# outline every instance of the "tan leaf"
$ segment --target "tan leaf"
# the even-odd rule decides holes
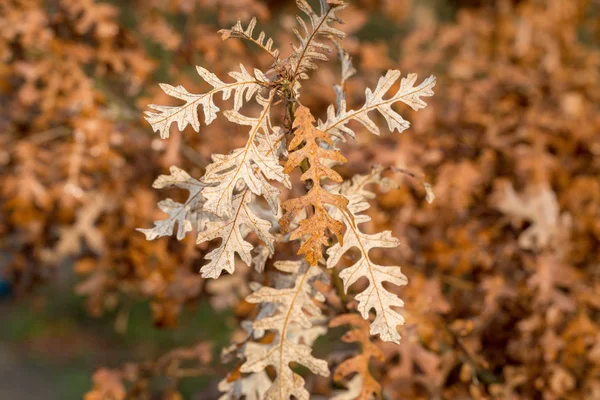
[[[275,61],[279,60],[279,49],[273,49],[273,40],[269,37],[265,43],[266,34],[262,30],[257,38],[253,38],[253,32],[257,21],[255,17],[253,17],[244,31],[240,20],[239,19],[231,29],[223,29],[218,32],[222,35],[223,40],[230,38],[239,38],[251,41],[270,54]]]
[[[259,372],[240,378],[231,382],[226,378],[221,381],[218,386],[219,391],[224,393],[218,400],[236,400],[240,399],[249,400],[263,400],[266,393],[272,383],[268,375],[265,371],[259,371]]]
[[[330,52],[331,48],[318,40],[320,36],[327,38],[342,38],[346,35],[341,31],[328,25],[334,21],[339,21],[335,16],[335,12],[342,9],[346,6],[343,2],[333,2],[324,0],[320,0],[321,9],[319,14],[316,13],[306,0],[296,0],[297,7],[310,19],[310,28],[300,17],[296,17],[302,31],[295,29],[293,31],[300,43],[293,46],[293,52],[289,58],[289,62],[292,68],[292,77],[297,78],[304,79],[308,78],[307,71],[317,69],[316,61],[325,61],[328,59],[324,52]]]
[[[207,222],[205,230],[198,233],[197,242],[198,244],[221,237],[221,244],[204,257],[211,262],[201,268],[202,276],[206,278],[218,278],[224,270],[232,274],[235,268],[235,252],[249,266],[252,261],[252,255],[253,245],[244,240],[247,234],[243,226],[253,230],[269,249],[269,254],[273,253],[274,236],[270,233],[271,223],[258,217],[251,209],[251,203],[254,197],[250,190],[246,190],[233,199],[233,207],[234,211],[231,216],[219,220]]]
[[[55,263],[66,257],[76,255],[81,249],[81,240],[83,239],[90,250],[97,254],[102,254],[105,249],[105,238],[101,231],[95,226],[97,220],[107,207],[107,199],[101,193],[89,193],[89,202],[77,212],[77,218],[73,226],[61,228],[60,234],[60,238],[54,249],[44,251],[43,256],[45,260],[51,263]]]
[[[553,240],[557,239],[560,227],[568,228],[566,220],[561,220],[559,205],[556,195],[549,187],[543,186],[530,190],[529,192],[521,195],[517,194],[511,183],[504,183],[496,195],[497,200],[496,207],[504,213],[512,217],[517,218],[533,223],[519,235],[519,244],[521,248],[529,250],[541,250],[551,245]]]
[[[282,182],[289,187],[289,179],[280,165],[278,159],[279,153],[276,143],[281,135],[280,129],[272,126],[270,122],[270,112],[276,91],[272,91],[268,99],[257,98],[263,109],[257,118],[246,117],[234,111],[230,111],[225,114],[229,120],[237,124],[250,126],[249,137],[245,147],[237,149],[226,155],[213,155],[213,163],[207,166],[205,175],[202,180],[207,186],[202,190],[202,194],[206,199],[203,209],[221,217],[231,216],[233,208],[232,200],[235,191],[248,187],[252,193],[265,197],[275,215],[279,211],[278,200],[279,190],[268,183],[268,179]],[[241,188],[238,182],[243,182]]]
[[[194,229],[198,229],[198,223],[202,224],[207,217],[201,212],[202,206],[204,200],[200,192],[205,185],[201,182],[193,178],[186,172],[175,166],[171,166],[169,175],[162,175],[157,178],[153,184],[154,188],[159,189],[175,187],[188,190],[189,196],[185,203],[178,203],[169,198],[158,203],[159,209],[170,216],[166,220],[155,221],[154,228],[146,229],[137,228],[137,230],[145,234],[147,240],[153,240],[160,237],[172,235],[177,224],[177,232],[176,236],[178,240],[183,240],[186,234]]]
[[[314,321],[322,318],[320,309],[314,301],[323,301],[324,297],[315,291],[313,282],[317,279],[325,279],[321,270],[301,262],[289,261],[275,263],[276,268],[294,278],[293,287],[278,288],[263,287],[246,298],[247,302],[261,304],[271,304],[275,307],[270,314],[253,322],[253,329],[275,333],[273,341],[267,344],[253,342],[247,343],[244,352],[246,360],[241,368],[241,373],[260,373],[270,366],[274,368],[277,375],[263,399],[282,400],[293,396],[299,400],[308,400],[309,394],[304,387],[304,379],[291,369],[291,363],[297,363],[306,367],[314,373],[324,376],[330,376],[327,363],[312,356],[312,345],[317,336],[324,333],[323,327],[314,326]]]
[[[168,84],[159,84],[164,92],[168,95],[184,101],[184,105],[178,106],[148,105],[153,111],[145,112],[145,118],[150,124],[155,132],[159,132],[162,139],[168,138],[171,124],[176,123],[180,131],[184,129],[189,125],[198,133],[200,125],[198,113],[198,106],[203,106],[205,125],[210,125],[215,119],[220,109],[214,102],[214,95],[221,92],[224,101],[234,95],[234,110],[239,110],[245,101],[248,101],[257,94],[266,78],[260,71],[256,70],[254,77],[240,64],[240,72],[230,72],[229,75],[236,81],[232,83],[224,83],[215,75],[202,67],[197,66],[197,71],[202,78],[214,88],[208,92],[201,94],[191,94],[182,86],[175,87]]]
[[[405,303],[395,294],[390,292],[383,286],[383,282],[389,282],[399,286],[408,283],[406,278],[398,266],[382,266],[373,262],[369,254],[370,250],[374,248],[393,248],[399,246],[399,241],[391,236],[391,232],[386,231],[375,234],[365,234],[358,228],[359,224],[370,221],[369,217],[360,213],[370,208],[365,195],[365,185],[369,183],[375,183],[381,180],[380,169],[369,175],[356,178],[351,184],[332,188],[333,192],[337,191],[349,199],[348,208],[353,219],[337,210],[333,211],[335,217],[343,220],[346,226],[343,243],[338,243],[328,249],[327,267],[332,268],[336,266],[343,255],[352,248],[356,248],[359,252],[358,260],[351,266],[341,271],[340,277],[343,281],[345,291],[359,279],[363,276],[369,280],[369,287],[355,297],[358,302],[358,310],[365,319],[369,319],[369,313],[373,308],[376,312],[376,316],[371,325],[371,335],[379,334],[382,340],[399,343],[400,337],[396,326],[404,324],[404,317],[392,307],[402,307]]]
[[[328,109],[326,122],[319,121],[318,125],[319,129],[331,135],[341,138],[347,135],[354,139],[356,133],[346,125],[353,119],[360,123],[372,133],[379,135],[380,131],[377,125],[369,116],[369,112],[377,110],[385,119],[391,132],[397,131],[402,132],[411,124],[392,108],[393,103],[401,102],[406,104],[416,111],[426,107],[426,103],[420,98],[432,96],[436,80],[435,76],[430,76],[419,85],[415,87],[417,75],[413,73],[401,79],[399,90],[391,97],[386,99],[382,98],[388,92],[401,76],[400,70],[389,70],[385,76],[381,77],[374,91],[367,89],[365,103],[359,110],[346,110],[346,100],[341,101],[337,111],[332,104]]]

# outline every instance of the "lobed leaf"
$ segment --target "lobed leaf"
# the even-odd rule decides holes
[[[327,245],[329,239],[327,234],[328,230],[337,237],[339,241],[343,241],[342,232],[343,224],[331,216],[325,205],[331,205],[347,214],[347,201],[344,196],[331,193],[321,186],[321,179],[326,178],[336,182],[342,182],[342,177],[323,161],[345,162],[347,160],[336,150],[330,150],[323,147],[321,143],[332,145],[331,139],[323,132],[317,129],[313,125],[314,120],[308,108],[301,105],[297,110],[293,126],[295,135],[288,145],[289,150],[297,149],[290,153],[284,170],[287,174],[306,161],[308,165],[300,178],[304,181],[310,181],[311,188],[307,194],[299,198],[286,200],[282,206],[284,214],[280,220],[281,232],[289,232],[291,224],[299,213],[308,208],[312,208],[313,214],[299,222],[299,227],[292,232],[290,239],[295,240],[305,238],[297,254],[305,254],[306,258],[310,265],[316,265],[322,257],[322,247]]]
[[[243,190],[246,186],[253,193],[264,197],[276,215],[279,208],[278,198],[279,190],[269,184],[268,180],[275,180],[283,183],[289,187],[289,179],[280,165],[278,160],[279,152],[275,144],[281,137],[280,130],[271,126],[270,119],[270,110],[274,99],[275,91],[272,91],[268,99],[257,98],[264,108],[257,118],[246,117],[234,111],[230,111],[225,114],[229,120],[240,125],[250,126],[249,138],[245,147],[234,150],[228,155],[213,155],[211,164],[207,166],[203,181],[206,185],[201,194],[206,198],[204,209],[221,217],[230,217],[233,209],[232,199],[235,191]]]
[[[169,175],[162,175],[157,178],[153,184],[153,188],[160,189],[174,187],[189,190],[189,196],[185,203],[178,203],[169,198],[158,203],[159,209],[169,215],[167,219],[154,222],[154,227],[149,229],[142,229],[138,228],[137,230],[145,234],[147,240],[153,240],[159,237],[168,236],[172,235],[177,224],[177,232],[176,236],[178,240],[182,240],[188,232],[192,231],[199,223],[203,225],[205,215],[201,211],[204,200],[201,194],[201,190],[206,186],[201,182],[193,178],[186,172],[175,166],[171,166]]]
[[[393,104],[400,102],[407,104],[415,111],[426,107],[426,103],[420,98],[432,96],[436,78],[432,75],[415,87],[417,75],[412,73],[401,79],[399,89],[391,98],[383,99],[386,94],[396,83],[402,74],[397,70],[389,70],[386,75],[380,78],[374,91],[366,89],[366,99],[364,105],[358,110],[346,110],[346,100],[340,100],[337,111],[333,104],[328,107],[326,122],[319,121],[318,126],[320,130],[342,139],[346,135],[354,139],[355,135],[354,131],[346,125],[353,120],[360,123],[372,133],[378,135],[380,131],[377,125],[369,116],[370,111],[378,111],[385,119],[391,132],[397,130],[403,133],[411,124],[392,108]]]
[[[299,42],[299,45],[293,47],[293,52],[289,58],[290,64],[292,68],[292,76],[302,79],[308,78],[307,71],[317,69],[316,61],[327,61],[328,59],[324,53],[331,53],[331,48],[319,41],[318,37],[321,36],[331,38],[342,38],[346,35],[341,31],[328,25],[333,22],[340,22],[335,16],[335,12],[346,7],[346,4],[340,1],[335,1],[320,0],[320,14],[316,13],[306,0],[296,0],[296,4],[301,11],[308,16],[310,23],[310,28],[301,17],[296,17],[302,31],[295,29],[293,31]]]
[[[291,363],[297,363],[322,376],[329,376],[328,363],[311,355],[313,343],[316,337],[324,333],[324,327],[314,326],[314,321],[322,318],[321,311],[314,301],[323,301],[324,297],[314,289],[314,280],[319,279],[326,279],[321,270],[301,262],[287,261],[274,264],[281,271],[293,274],[294,282],[292,287],[284,288],[263,287],[246,298],[247,302],[259,304],[270,304],[274,306],[273,313],[254,322],[253,329],[272,332],[276,335],[272,342],[267,344],[252,342],[245,345],[244,354],[246,360],[239,370],[243,373],[260,373],[270,366],[276,371],[276,377],[265,394],[263,399],[288,399],[293,396],[299,400],[309,400],[309,393],[304,387],[304,379],[291,369]]]
[[[399,343],[400,337],[396,326],[404,324],[404,317],[393,307],[400,307],[404,305],[403,301],[384,287],[382,282],[389,282],[399,286],[408,283],[406,278],[398,266],[382,266],[375,263],[370,258],[369,251],[374,248],[393,248],[399,246],[399,241],[391,236],[391,232],[386,231],[375,234],[366,234],[359,229],[358,225],[371,219],[367,216],[360,213],[369,208],[367,197],[364,193],[366,184],[378,182],[381,178],[380,170],[376,170],[373,174],[363,177],[358,177],[352,184],[344,186],[338,185],[337,192],[347,197],[349,201],[348,209],[353,219],[338,210],[331,211],[334,216],[343,220],[346,228],[342,242],[336,244],[328,249],[327,267],[332,268],[336,266],[341,258],[349,249],[356,248],[359,252],[359,256],[353,265],[341,271],[340,276],[344,284],[345,291],[359,279],[364,276],[369,282],[369,286],[355,297],[358,302],[358,310],[364,318],[368,319],[371,310],[375,310],[376,315],[369,332],[374,335],[379,334],[382,340]],[[335,193],[336,188],[330,188]]]
[[[349,389],[353,390],[355,395],[354,399],[363,400],[368,400],[381,397],[381,386],[377,380],[370,374],[369,367],[370,359],[373,358],[383,362],[384,358],[382,351],[374,344],[370,341],[369,327],[369,323],[356,314],[344,314],[338,316],[331,321],[329,327],[337,327],[343,325],[350,325],[354,328],[350,330],[343,336],[342,340],[347,343],[352,343],[356,342],[360,343],[362,348],[359,354],[344,361],[337,367],[333,378],[336,382],[341,383],[346,378],[355,374],[360,377],[360,385],[354,380],[350,380],[348,385]]]
[[[182,86],[175,87],[168,84],[159,84],[166,94],[186,103],[180,106],[148,105],[153,111],[145,111],[145,118],[150,124],[155,132],[159,132],[162,139],[168,138],[171,125],[176,122],[180,132],[189,125],[199,133],[200,121],[197,107],[202,106],[205,124],[210,125],[215,119],[220,109],[214,102],[214,95],[221,92],[223,100],[228,100],[234,93],[234,110],[239,110],[244,103],[252,99],[260,90],[267,79],[261,71],[255,69],[255,76],[253,76],[240,64],[240,72],[230,72],[229,74],[236,82],[226,83],[222,81],[214,74],[202,67],[198,66],[197,71],[202,78],[214,88],[204,94],[193,94],[189,92]]]
[[[266,36],[265,32],[261,31],[258,37],[254,39],[253,34],[257,21],[255,17],[253,17],[244,31],[240,20],[239,19],[231,29],[224,29],[219,31],[224,41],[229,38],[239,38],[251,41],[267,52],[277,61],[279,58],[279,49],[273,49],[273,40],[269,37],[265,43]]]
[[[274,253],[274,236],[270,233],[271,223],[258,217],[251,209],[251,203],[254,197],[249,189],[234,198],[233,205],[234,213],[228,218],[207,222],[206,229],[198,234],[197,240],[198,244],[221,237],[221,244],[204,257],[211,262],[201,268],[202,277],[217,279],[224,270],[232,274],[235,269],[234,256],[236,252],[248,266],[252,261],[251,251],[255,248],[248,242],[244,240],[247,235],[242,226],[248,227],[257,234],[260,239],[266,244],[269,256]]]

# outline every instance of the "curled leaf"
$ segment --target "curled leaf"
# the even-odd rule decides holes
[[[251,41],[270,54],[275,60],[279,59],[279,49],[273,49],[273,40],[269,37],[265,43],[266,36],[265,32],[261,31],[258,37],[254,39],[253,34],[257,21],[255,17],[251,19],[245,31],[239,19],[231,29],[223,29],[218,32],[222,35],[223,40],[230,38],[239,38]]]

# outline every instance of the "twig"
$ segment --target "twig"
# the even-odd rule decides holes
[[[419,183],[424,189],[426,193],[426,199],[427,203],[431,204],[435,199],[435,195],[432,189],[432,186],[422,178],[417,176],[416,174],[409,170],[403,168],[393,167],[388,168],[393,172],[397,172],[402,173],[414,179],[419,182]]]

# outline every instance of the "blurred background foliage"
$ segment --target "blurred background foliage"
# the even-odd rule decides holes
[[[344,42],[361,74],[347,85],[349,103],[357,104],[387,68],[439,77],[431,107],[408,115],[413,127],[401,135],[376,138],[364,135],[344,150],[350,162],[341,171],[345,177],[366,172],[373,163],[407,169],[432,183],[437,199],[431,206],[424,203],[418,182],[398,175],[402,188],[380,195],[371,214],[376,229],[391,229],[403,244],[399,250],[376,256],[402,264],[410,284],[399,293],[406,302],[407,322],[399,349],[382,344],[386,358],[373,372],[384,385],[386,398],[600,399],[600,2],[593,0],[355,0],[342,16],[349,36]],[[219,353],[237,333],[238,322],[253,311],[242,299],[252,272],[246,269],[217,285],[205,282],[197,273],[207,248],[196,248],[192,239],[147,241],[134,230],[160,217],[154,205],[161,195],[150,187],[154,178],[175,164],[200,177],[212,153],[224,153],[244,139],[245,133],[220,119],[201,133],[172,131],[169,141],[157,139],[141,116],[147,104],[168,101],[156,83],[168,82],[199,91],[204,87],[193,67],[200,64],[223,77],[240,62],[248,67],[269,65],[262,55],[239,41],[222,41],[217,31],[254,15],[284,51],[293,40],[289,31],[295,11],[292,0],[6,0],[0,3],[0,319],[0,398],[79,399],[124,398],[121,379],[126,380],[130,397],[159,392],[150,398],[217,399],[216,383],[228,372],[219,362]],[[323,68],[305,89],[302,100],[320,117],[335,98],[333,90],[324,91],[339,79],[338,62]],[[326,381],[308,379],[316,399],[330,397],[332,388]],[[340,349],[334,332],[319,345],[321,354]],[[183,369],[179,357],[199,365]],[[122,367],[118,376],[100,367]],[[193,352],[168,353],[178,348]]]

